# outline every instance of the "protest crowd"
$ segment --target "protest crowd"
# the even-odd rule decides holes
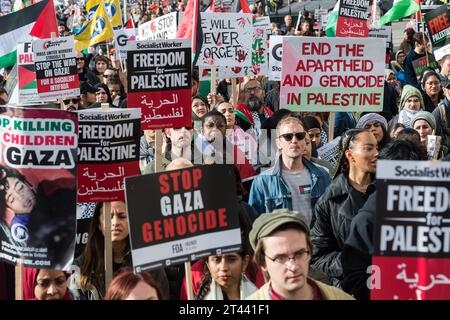
[[[374,261],[392,265],[393,273],[420,255],[399,240],[401,224],[379,228],[382,212],[415,212],[402,197],[421,203],[431,222],[434,212],[450,215],[449,177],[436,174],[448,167],[450,142],[450,50],[439,40],[450,15],[445,6],[420,18],[420,2],[413,0],[405,12],[384,11],[371,2],[339,0],[330,12],[300,12],[297,20],[286,14],[282,24],[269,21],[271,12],[286,5],[283,0],[266,2],[185,0],[64,0],[2,1],[0,21],[0,85],[0,300],[337,300],[408,299],[382,290],[395,280],[382,280],[375,294],[371,285]],[[448,259],[450,239],[444,228],[435,231],[428,222],[430,235],[425,258]],[[410,19],[399,48],[392,46],[392,37],[377,37],[377,31],[400,19]],[[404,180],[397,191],[392,166],[401,163],[408,172],[426,172],[431,179],[423,182],[425,174]],[[418,279],[414,298],[426,298],[428,288]],[[20,22],[4,27],[15,18],[32,25],[19,32]],[[7,48],[9,34],[14,34],[14,47]],[[23,292],[16,290],[17,277],[21,277]],[[441,291],[439,299],[450,298],[450,291]],[[408,282],[405,270],[396,280]],[[434,286],[446,281],[442,273]],[[444,271],[435,264],[430,270]]]

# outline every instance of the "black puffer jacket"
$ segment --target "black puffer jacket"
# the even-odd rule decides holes
[[[346,174],[340,174],[328,187],[316,204],[312,225],[311,236],[313,247],[313,254],[311,262],[311,267],[315,270],[319,271],[330,277],[330,284],[336,286],[340,286],[343,274],[341,262],[341,253],[346,239],[349,233],[351,221],[364,204],[371,193],[375,190],[373,185],[369,186],[365,194],[359,192],[353,188],[349,182]]]

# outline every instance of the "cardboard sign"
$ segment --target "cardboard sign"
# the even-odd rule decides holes
[[[134,271],[140,272],[196,260],[207,256],[239,251],[241,244],[241,238],[237,212],[236,191],[233,165],[209,165],[179,170],[126,178],[126,190],[128,214],[130,225],[131,251]]]
[[[5,204],[0,220],[0,259],[12,264],[23,263],[26,267],[61,269],[69,267],[73,259],[75,244],[76,206],[76,175],[77,119],[75,114],[59,110],[8,108],[7,112],[0,115],[0,140],[2,144],[0,164],[1,190],[9,188],[9,192],[1,191],[0,196]],[[7,204],[13,196],[14,204]]]
[[[72,36],[69,37],[62,37],[51,39],[34,40],[32,44],[35,63],[35,67],[38,93],[41,98],[63,99],[72,96],[76,96],[80,95],[79,80],[77,71],[76,54],[74,47],[74,40]]]
[[[328,161],[333,165],[337,165],[340,155],[341,155],[339,142],[340,142],[341,137],[339,136],[334,139],[321,147],[317,149],[318,154],[321,160],[322,159]]]
[[[433,10],[424,15],[425,21],[431,42],[432,44],[433,50],[437,50],[445,46],[450,43],[450,15],[447,6],[443,5],[438,8]]]
[[[390,26],[383,26],[380,28],[374,29],[370,29],[369,32],[368,37],[373,38],[382,38],[386,40],[386,47],[390,47],[390,46],[392,43],[392,27]]]
[[[115,54],[117,59],[122,59],[126,60],[127,56],[127,44],[129,40],[136,40],[135,31],[135,29],[127,29],[123,28],[123,29],[114,30],[114,43],[116,50]]]
[[[225,67],[219,68],[218,77],[219,79],[230,78],[234,78],[247,76],[266,75],[268,74],[268,43],[267,45],[268,37],[267,30],[270,30],[270,19],[267,17],[259,17],[255,18],[253,25],[252,50],[251,67],[244,66],[244,67],[236,66],[238,67]]]
[[[427,54],[427,56],[422,57],[413,61],[412,62],[413,67],[417,77],[419,79],[421,75],[424,70],[430,68],[434,70],[439,68],[439,66],[436,60],[435,59],[434,55],[430,54]]]
[[[336,37],[367,37],[369,32],[369,26],[368,22],[370,11],[371,0],[340,0],[339,7],[339,14],[336,27]]]
[[[174,40],[158,40],[141,42],[129,41],[128,46],[127,70],[128,74],[128,106],[141,108],[142,114],[141,129],[158,129],[174,127],[191,126],[192,122],[191,95],[191,84],[192,80],[191,69],[191,52],[190,39],[176,39]]]
[[[175,39],[177,32],[177,12],[173,12],[147,22],[143,24],[138,26],[138,40],[142,41],[145,40],[170,39]]]
[[[252,63],[252,37],[253,33],[252,18],[252,14],[236,13],[207,13],[201,12],[201,21],[203,36],[203,42],[200,55],[196,65],[207,67],[211,66],[224,67],[249,67]]]
[[[81,255],[87,243],[89,235],[89,231],[90,227],[95,211],[97,203],[77,203],[77,216],[76,237],[75,258]]]
[[[33,104],[41,101],[37,92],[36,75],[35,71],[33,54],[31,45],[30,41],[26,43],[19,43],[17,47],[17,58],[18,70],[19,88],[18,86],[19,94],[18,98],[20,104]]]
[[[385,56],[385,39],[346,38],[283,37],[282,72],[280,106],[295,111],[313,111],[317,112],[338,111],[378,112],[382,110],[383,103]]]
[[[282,59],[282,50],[283,36],[271,35],[269,41],[269,80],[276,81],[281,81]]]
[[[105,112],[98,109],[83,110],[78,112],[79,122],[79,141],[78,156],[79,160],[78,171],[78,202],[106,202],[124,200],[124,177],[140,174],[139,165],[140,121],[141,116],[139,108],[123,110],[111,109]]]
[[[374,234],[374,254],[372,263],[379,273],[377,277],[378,281],[371,291],[371,299],[420,300],[448,299],[450,295],[450,243],[449,239],[450,211],[450,162],[401,161],[377,161],[377,210]]]
[[[317,29],[323,29],[326,25],[327,20],[328,16],[328,10],[326,9],[315,9],[314,12],[314,20],[317,21]],[[301,17],[301,11],[299,14],[299,17]]]

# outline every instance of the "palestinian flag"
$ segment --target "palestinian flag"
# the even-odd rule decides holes
[[[200,9],[198,0],[189,0],[177,32],[177,38],[188,38],[192,39],[192,50],[194,58],[193,66],[195,66],[199,55],[201,50],[203,34],[201,26]]]
[[[419,3],[415,0],[394,0],[393,5],[391,9],[385,13],[385,15],[381,17],[379,21],[379,25],[384,25],[390,22],[396,21],[402,18],[407,17],[418,12],[421,8]]]
[[[50,38],[52,32],[58,37],[57,23],[53,0],[44,0],[42,1],[13,13],[0,17],[0,68],[4,67],[13,66],[16,62],[17,53],[16,52],[18,42],[28,42],[32,40],[32,37],[43,38]]]

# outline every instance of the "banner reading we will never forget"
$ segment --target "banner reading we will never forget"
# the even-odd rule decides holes
[[[372,263],[380,273],[373,278],[381,280],[371,290],[371,299],[419,300],[449,299],[450,293],[450,162],[402,161],[379,161],[377,165],[377,211],[374,232],[374,250]]]
[[[282,69],[280,106],[294,111],[339,112],[349,112],[353,111],[366,112],[377,112],[382,110],[383,104],[385,56],[385,39],[361,38],[324,38],[302,37],[283,37]]]
[[[240,229],[238,220],[234,172],[233,165],[208,165],[160,173],[126,178],[126,193],[128,213],[130,225],[131,251],[134,270],[138,272],[159,268],[188,261],[194,261],[202,257],[230,252],[240,251],[241,241]],[[216,183],[220,176],[221,182]],[[145,202],[141,199],[150,199]]]

